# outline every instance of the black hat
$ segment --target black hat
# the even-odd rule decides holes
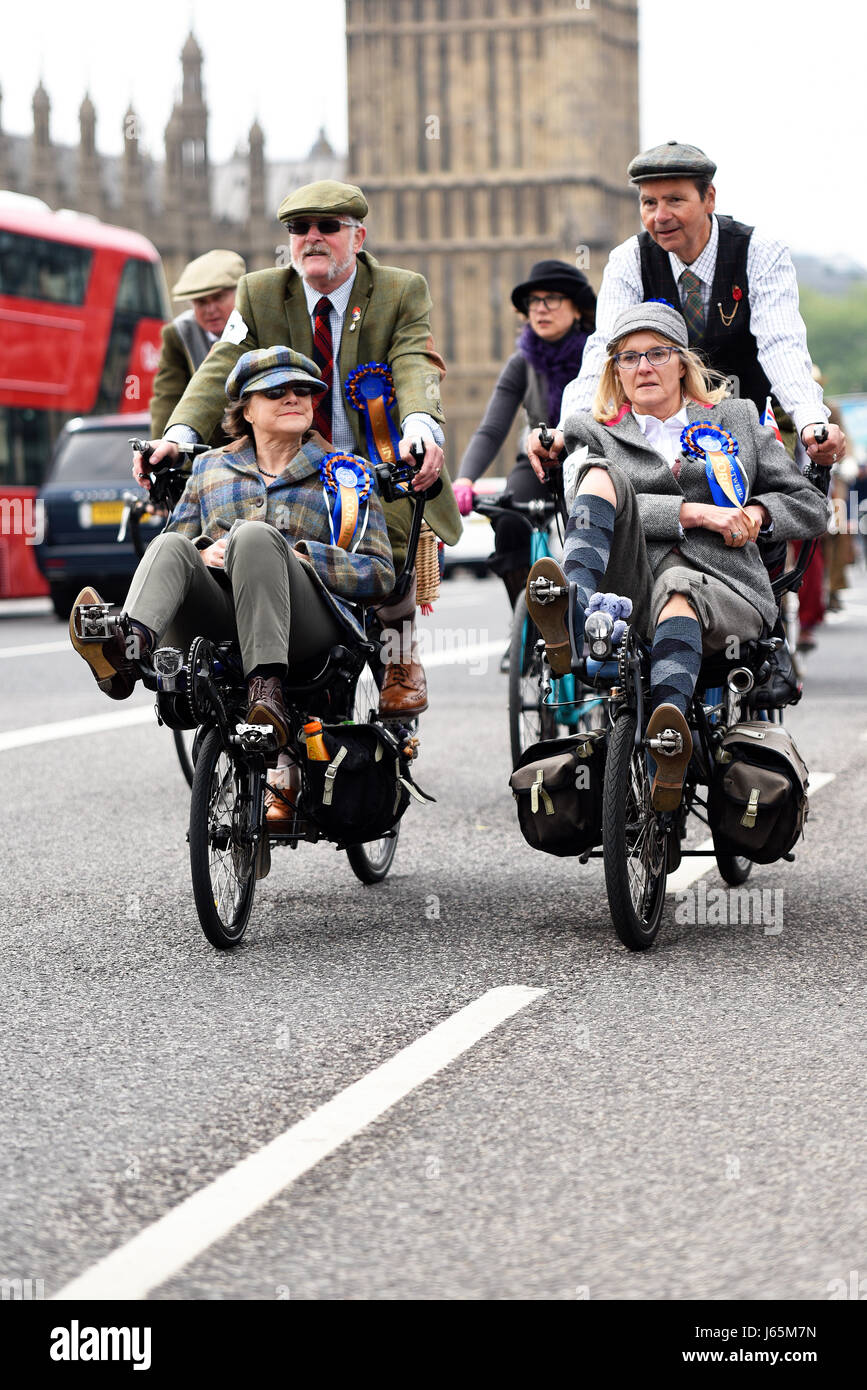
[[[532,267],[529,279],[515,287],[510,295],[512,303],[521,313],[526,313],[529,293],[534,289],[547,289],[564,294],[580,309],[595,310],[596,296],[586,276],[579,270],[568,263],[552,259],[537,262]]]

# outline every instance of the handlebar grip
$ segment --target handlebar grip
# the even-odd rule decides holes
[[[537,427],[540,435],[540,442],[545,450],[550,450],[554,442],[554,436],[549,430],[545,422],[539,422]]]
[[[816,444],[822,445],[828,440],[828,428],[827,424],[822,424],[814,427],[814,440]]]
[[[425,447],[422,440],[416,439],[411,443],[410,450],[411,457],[416,471],[422,467],[424,460]]]
[[[135,438],[128,441],[134,452],[139,454],[142,458],[143,464],[148,464],[153,451],[150,441],[145,441]]]

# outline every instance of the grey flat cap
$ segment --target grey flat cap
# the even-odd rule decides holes
[[[651,300],[632,306],[621,313],[615,322],[611,338],[606,345],[606,350],[610,354],[614,346],[627,335],[635,332],[650,331],[663,335],[684,349],[689,346],[687,325],[682,314],[665,301]]]
[[[698,147],[671,140],[635,156],[628,166],[627,174],[633,184],[660,178],[695,177],[712,179],[718,166]]]

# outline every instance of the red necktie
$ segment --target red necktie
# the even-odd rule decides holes
[[[333,343],[330,324],[330,315],[331,305],[329,299],[323,296],[316,304],[314,312],[314,336],[313,359],[320,368],[322,380],[328,385],[327,392],[317,394],[314,407],[313,427],[330,443],[332,439]]]

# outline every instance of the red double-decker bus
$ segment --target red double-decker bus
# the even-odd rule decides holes
[[[35,199],[0,192],[0,513],[5,520],[30,506],[46,473],[55,439],[66,422],[78,415],[139,412],[148,405],[159,356],[161,327],[169,316],[169,303],[158,251],[144,236],[75,213],[52,212]],[[47,592],[21,536],[4,523],[0,537],[0,597]]]

